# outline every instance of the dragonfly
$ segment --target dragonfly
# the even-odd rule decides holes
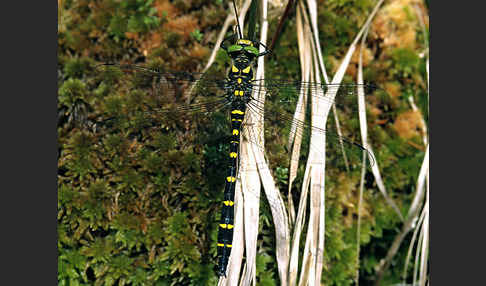
[[[225,183],[220,220],[218,224],[217,249],[217,262],[216,272],[218,276],[226,276],[228,262],[231,253],[235,218],[235,188],[239,173],[242,134],[246,134],[246,140],[258,148],[265,150],[265,146],[258,139],[262,131],[256,128],[255,122],[247,124],[247,113],[250,111],[261,116],[266,123],[293,129],[295,136],[304,136],[314,132],[325,134],[327,143],[334,146],[341,146],[350,157],[361,158],[363,152],[368,152],[371,167],[374,161],[366,148],[347,137],[341,135],[329,123],[325,130],[312,124],[294,117],[291,110],[277,112],[271,107],[277,105],[290,109],[297,96],[304,90],[308,92],[308,101],[322,100],[345,109],[351,106],[350,102],[356,99],[358,88],[364,88],[366,94],[370,94],[379,87],[372,84],[326,84],[314,82],[293,81],[267,78],[261,79],[254,79],[256,60],[270,53],[266,46],[258,41],[243,38],[241,33],[234,33],[222,41],[220,47],[229,57],[231,61],[226,76],[180,71],[172,71],[131,64],[106,63],[101,65],[104,72],[114,74],[121,79],[128,75],[132,78],[134,88],[145,88],[156,101],[156,105],[148,104],[137,119],[138,124],[148,126],[161,125],[168,126],[168,122],[187,115],[208,116],[216,112],[227,112],[231,132],[227,135],[229,148],[226,175],[223,179]],[[266,104],[255,96],[258,93],[264,93],[267,99],[275,101],[274,105]],[[316,152],[324,152],[325,146],[310,146]],[[118,119],[113,117],[108,125],[116,126]],[[329,92],[333,92],[337,95],[332,99],[325,95]],[[191,120],[186,117],[186,123]]]

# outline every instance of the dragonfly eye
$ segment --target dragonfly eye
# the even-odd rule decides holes
[[[256,48],[252,46],[246,46],[245,45],[244,50],[247,52],[255,56],[257,56],[259,54],[259,50]]]
[[[239,51],[243,50],[243,46],[239,45],[231,45],[228,49],[228,53],[229,53],[232,54],[230,53],[241,52]]]

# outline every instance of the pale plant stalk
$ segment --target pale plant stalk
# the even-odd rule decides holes
[[[367,152],[363,151],[362,169],[361,172],[359,192],[358,208],[357,229],[357,256],[356,261],[357,267],[355,279],[356,286],[359,284],[360,248],[361,226],[361,210],[363,195],[364,183],[365,179],[367,159]],[[360,125],[360,132],[362,140],[362,143],[365,148],[369,148],[368,143],[368,138],[366,112],[366,108],[364,94],[364,88],[359,85],[358,88],[358,105],[359,113],[358,113]],[[369,30],[369,25],[368,25],[362,38],[361,43],[359,55],[358,72],[357,84],[364,84],[363,73],[363,51],[365,48],[365,41],[367,37]]]
[[[315,279],[313,284],[311,280],[309,285],[320,285],[324,260],[324,253],[325,231],[325,191],[324,187],[325,175],[325,164],[323,164],[323,167],[318,175],[317,174],[319,185],[314,185],[312,186],[315,191],[314,195],[316,196],[315,198],[318,202],[318,207],[316,213],[318,217],[318,227],[316,247],[315,268]],[[315,72],[315,82],[320,83],[319,70],[317,63],[316,55],[315,50],[315,45],[312,45],[314,52],[313,52]],[[322,154],[321,162],[325,162],[325,156],[326,155]],[[318,108],[315,113],[319,114],[320,110]],[[319,91],[321,94],[322,92],[320,89]],[[323,136],[325,140],[325,135],[323,135]],[[322,103],[319,104],[322,106]]]
[[[408,250],[404,268],[402,275],[402,281],[404,285],[406,282],[408,266],[410,260],[413,247],[415,244],[417,235],[420,231],[420,236],[416,250],[415,264],[414,268],[413,285],[416,285],[416,278],[419,267],[417,265],[419,257],[427,259],[427,254],[422,253],[418,254],[418,250],[421,249],[424,242],[424,229],[428,230],[428,220],[426,228],[424,225],[424,220],[426,216],[428,217],[429,202],[428,198],[427,198],[424,206],[421,213],[414,231]],[[424,274],[420,277],[425,276]]]
[[[259,219],[259,215],[260,195],[261,185],[256,164],[255,157],[251,151],[250,147],[252,144],[245,140],[245,141],[241,143],[241,148],[245,150],[245,159],[242,163],[241,175],[243,194],[244,224],[244,231],[246,258],[244,271],[240,280],[241,281],[240,285],[251,285],[251,283],[255,278],[255,269],[256,253]],[[249,124],[251,124],[255,121],[250,119]],[[252,117],[249,113],[248,117]]]
[[[375,179],[375,181],[379,190],[382,194],[387,202],[394,210],[401,220],[402,222],[404,219],[399,209],[392,199],[389,197],[379,170],[378,162],[375,161],[372,167],[372,173]],[[375,6],[373,10],[365,23],[359,33],[358,36],[364,31],[365,27],[368,27],[378,10],[381,6],[385,0],[380,0]],[[367,148],[373,158],[377,158],[374,154],[373,150],[368,144],[363,147]],[[356,36],[355,41],[359,40]],[[354,43],[351,45],[353,46],[356,44]]]
[[[427,246],[423,254],[425,258],[423,265],[423,270],[421,273],[423,278],[422,280],[425,286],[425,282],[427,275],[428,254],[429,240],[429,199],[430,201],[429,188],[430,170],[428,167],[426,177],[426,186],[425,184],[426,192],[426,202],[424,208],[426,215],[424,219],[424,223],[427,226],[423,229],[426,233],[425,237]],[[429,88],[430,85],[429,80],[429,72],[430,74],[429,65],[429,48],[428,41],[424,40],[426,44],[426,65],[427,87],[427,92],[428,100],[430,95]],[[425,36],[425,25],[422,17],[420,17],[420,22]],[[429,112],[429,101],[427,101],[427,112]],[[431,280],[427,280],[427,284],[428,286]],[[427,153],[429,150],[429,142],[427,148]]]
[[[317,4],[315,0],[308,1],[307,2],[308,11],[311,24],[311,28],[313,37],[312,42],[314,46],[314,52],[317,53],[318,62],[314,61],[319,65],[321,73],[325,83],[328,84],[329,80],[324,63],[322,53],[322,49],[320,45],[319,36],[319,32],[317,24],[317,10],[318,12]],[[337,113],[335,105],[332,105],[332,109],[337,132],[341,138],[342,134]],[[347,158],[342,140],[339,140],[341,150],[346,167],[349,171],[349,166]]]
[[[408,249],[407,256],[406,256],[404,269],[402,273],[402,284],[406,284],[406,278],[408,267],[412,252],[414,246],[417,238],[417,234],[418,234],[421,227],[420,227],[422,223],[425,216],[425,213],[423,209],[422,211],[416,226],[411,239],[411,242]]]
[[[253,150],[253,145],[246,140],[242,146],[248,149],[248,157],[246,157],[247,162],[244,164],[248,167],[242,171],[241,174],[243,183],[243,187],[245,216],[245,242],[246,256],[245,267],[240,280],[240,285],[245,286],[255,284],[256,278],[256,254],[259,218],[259,212],[261,184],[257,166],[257,158]],[[261,134],[260,130],[264,128],[259,123],[263,122],[263,117],[253,111],[252,109],[247,108],[246,123],[250,126],[246,131],[255,129],[257,134]],[[264,64],[263,57],[258,58],[258,67],[256,71],[255,79],[259,80],[263,78]],[[264,98],[264,93],[261,89],[259,92],[253,92],[253,96],[258,99]],[[254,138],[260,146],[264,146],[263,135]],[[246,134],[247,137],[251,137],[254,134]],[[263,39],[264,44],[267,39]],[[266,5],[267,3],[262,4]]]
[[[367,154],[364,150],[363,152],[362,159],[363,160],[361,172],[360,183],[359,192],[358,207],[357,230],[357,238],[356,236],[357,249],[356,268],[357,266],[355,277],[355,285],[358,286],[359,284],[359,280],[360,258],[360,252],[361,230],[361,213],[363,197],[363,193],[366,170],[367,158]]]
[[[311,167],[308,160],[304,176],[303,184],[303,188],[301,192],[298,210],[292,241],[291,254],[289,270],[289,285],[295,285],[298,271],[298,264],[300,240],[303,225],[305,221],[305,213],[307,202],[307,197],[310,181],[310,173]],[[301,62],[301,69],[306,70],[306,76],[309,75],[310,79],[312,73],[310,61],[311,55],[310,41],[308,38],[310,34],[310,27],[305,13],[303,13],[302,5],[300,2],[297,8],[297,21],[298,27],[302,27],[297,31],[303,33],[299,35],[302,42],[298,43],[301,53],[301,58],[306,59],[304,62]],[[310,268],[311,261],[308,258],[309,241],[306,241],[303,257],[304,264],[302,268],[299,285],[306,283]],[[305,115],[305,108],[296,110],[301,114],[295,114],[294,117],[301,117]],[[301,136],[296,136],[296,139],[301,140]],[[308,91],[306,89],[303,95],[305,96]]]
[[[403,240],[413,227],[417,220],[420,211],[419,207],[423,204],[423,199],[419,200],[417,199],[417,203],[412,205],[405,221],[400,232],[395,238],[391,245],[385,258],[381,260],[379,266],[377,270],[377,274],[376,285],[380,285],[381,280],[385,272],[388,268],[393,258],[397,252]],[[424,187],[429,169],[429,146],[427,146],[424,158],[421,167],[417,181],[417,185],[414,200],[420,196],[420,194],[424,192]]]
[[[422,134],[422,138],[424,146],[427,146],[428,142],[428,133],[426,124],[424,118],[422,114],[416,105],[412,96],[409,96],[408,99],[410,105],[413,111],[419,114],[420,120],[420,127]]]
[[[341,140],[342,134],[341,128],[340,126],[338,114],[335,104],[332,105],[332,110],[336,127],[337,133],[340,138],[339,137],[339,142],[345,166],[347,171],[349,172],[349,164],[342,139]]]
[[[424,233],[423,237],[421,257],[420,278],[420,285],[425,285],[426,281],[429,285],[429,281],[427,280],[428,274],[427,270],[428,260],[429,236],[429,172],[428,168],[425,177],[426,185],[425,183],[426,194],[425,203],[423,208],[423,212],[425,213],[424,221],[422,226],[422,230]],[[426,29],[424,21],[424,17],[421,11],[417,5],[414,5],[415,10],[419,19],[419,22],[423,32],[424,36],[425,55],[426,65],[427,89],[427,96],[430,97],[429,86],[429,49],[428,40],[425,38],[426,34]],[[427,131],[425,123],[422,115],[421,117],[422,129],[424,134],[424,138],[427,138]],[[426,144],[427,148],[427,157],[429,150],[429,144],[428,140],[424,140],[424,144]],[[427,101],[427,110],[429,113],[429,105]]]
[[[322,260],[324,245],[324,181],[325,153],[319,152],[314,148],[310,149],[306,169],[306,174],[309,174],[308,178],[309,182],[306,182],[305,187],[310,186],[310,212],[302,263],[303,267],[299,281],[299,285],[311,285],[320,284],[320,279],[322,271]],[[325,112],[327,102],[323,101],[323,97],[315,97],[312,102],[311,121],[312,125],[324,130],[325,126],[327,114]],[[306,46],[309,54],[313,59],[313,71],[311,68],[311,79],[316,82],[320,82],[319,69],[317,62],[315,47],[312,42],[311,34],[307,33],[306,42],[311,43]],[[325,135],[314,131],[311,131],[310,146],[325,146]],[[299,2],[300,15],[303,19],[308,31],[311,29],[305,10],[303,3]],[[301,196],[301,200],[307,200],[306,192],[302,192]],[[312,1],[307,2],[312,7],[316,3]],[[298,241],[295,241],[295,246],[298,247]],[[323,90],[320,91],[323,96]]]
[[[224,22],[223,26],[218,35],[218,37],[212,51],[208,61],[206,65],[202,71],[202,73],[205,73],[210,67],[213,63],[220,48],[220,46],[223,40],[230,25],[230,24],[235,22],[235,17],[233,14],[229,13]]]
[[[416,250],[414,267],[413,276],[413,285],[418,285],[418,281],[417,279],[419,267],[420,251],[421,247],[422,249],[423,238],[424,232],[420,231],[418,243]]]
[[[318,176],[323,173],[322,169],[324,168],[323,164],[324,158],[323,153],[319,152],[314,148],[311,148],[309,152],[308,165],[310,168],[310,208],[308,226],[304,251],[303,264],[307,269],[304,268],[303,273],[308,275],[301,275],[299,285],[315,285],[316,281],[316,266],[319,253],[319,239],[321,211],[320,210],[323,205],[323,201],[320,200],[321,196],[324,193],[323,186],[324,177]],[[311,118],[313,125],[317,120],[322,123],[324,119],[316,110],[324,102],[313,99]],[[310,144],[313,145],[318,142],[322,142],[325,138],[324,134],[320,133],[316,136],[315,132],[311,132],[311,140]],[[318,71],[315,69],[319,68],[314,64],[314,70],[311,70],[311,79],[318,80]],[[310,51],[315,61],[315,55],[312,50]],[[321,96],[319,99],[323,99]]]
[[[301,142],[302,144],[302,136],[296,136],[296,122],[303,122],[305,119],[305,107],[307,103],[307,99],[308,89],[301,87],[295,113],[294,114],[293,120],[289,136],[288,147],[292,150],[290,163],[289,174],[288,199],[289,216],[290,226],[293,227],[295,220],[295,212],[291,190],[293,182],[296,178],[299,161]],[[305,47],[309,42],[304,40],[305,35],[300,14],[300,10],[297,10],[296,25],[299,53],[299,57],[301,65],[301,82],[308,82],[310,79],[310,55],[304,52],[309,48]]]
[[[429,237],[429,214],[428,191],[427,194],[426,203],[424,207],[425,215],[424,221],[422,225],[422,230],[423,234],[422,239],[423,239],[422,243],[421,254],[420,266],[419,283],[420,286],[425,286],[425,284],[427,280],[428,275],[427,274],[428,259]]]
[[[311,192],[311,202],[312,200],[312,193],[316,195],[319,202],[318,211],[318,222],[316,251],[315,266],[313,273],[315,278],[310,275],[309,284],[320,285],[324,260],[325,238],[325,148],[326,138],[323,133],[322,138],[314,137],[315,142],[324,146],[324,152],[319,153],[319,162],[313,168],[311,174],[311,179],[318,183],[311,183],[312,189],[315,193]],[[322,77],[327,85],[329,82],[322,54],[322,50],[319,39],[319,32],[317,24],[317,13],[318,9],[316,0],[308,0],[307,4],[312,33],[313,37],[311,43],[313,59],[313,63],[315,68],[315,82],[320,83]],[[326,124],[329,111],[329,104],[322,101],[313,104],[312,117],[312,124],[320,128],[325,129]],[[340,137],[342,134],[335,105],[332,103],[332,108],[337,131]],[[341,149],[346,167],[348,168],[347,158],[342,140],[339,140]],[[334,98],[336,94],[330,94],[327,91],[326,96],[330,96]],[[347,65],[339,67],[345,70]],[[322,123],[321,127],[314,122]],[[323,90],[318,90],[319,93],[323,93]],[[311,132],[311,145],[313,138]],[[317,154],[310,154],[311,157]]]
[[[312,42],[315,46],[313,51],[317,52],[318,62],[319,68],[320,66],[321,75],[323,78],[325,83],[328,85],[329,81],[322,54],[322,49],[320,45],[319,37],[319,33],[317,23],[317,5],[316,1],[312,0],[313,1],[307,1],[308,11],[310,18],[312,33],[313,37]],[[336,108],[334,104],[332,107],[335,125],[336,125],[336,129],[339,136],[343,136],[342,135]],[[347,158],[342,140],[339,140],[341,149],[346,167],[349,171],[349,166]]]
[[[300,199],[294,230],[291,243],[291,253],[289,269],[289,285],[296,285],[297,277],[298,270],[299,248],[300,237],[302,233],[302,228],[305,221],[305,217],[307,205],[307,200],[305,199],[307,196],[309,188],[310,178],[309,174],[310,168],[306,168],[306,171],[304,175],[302,191]],[[303,266],[304,271],[301,272],[301,276],[305,271],[306,267]]]
[[[297,211],[297,215],[294,224],[291,245],[291,250],[289,268],[288,285],[296,285],[298,269],[300,239],[304,222],[307,203],[307,196],[309,181],[309,172],[307,167],[306,169],[303,181],[303,186]],[[311,70],[311,57],[310,53],[309,42],[306,38],[310,33],[308,24],[303,24],[307,19],[303,17],[300,5],[298,6],[296,19],[297,23],[297,35],[299,40],[298,42],[302,76],[302,81],[309,81]],[[295,118],[303,121],[305,117],[305,106],[308,90],[306,89],[301,89],[298,103],[294,117]],[[295,137],[292,152],[292,158],[299,158],[302,136],[295,136],[296,132],[291,132],[289,140],[294,137]],[[289,189],[291,183],[295,177],[298,164],[298,160],[291,160],[291,169],[289,183]],[[306,273],[301,272],[301,276]]]

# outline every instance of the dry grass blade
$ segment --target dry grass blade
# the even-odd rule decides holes
[[[419,114],[420,122],[420,127],[422,134],[422,139],[425,147],[426,146],[428,145],[428,133],[426,124],[424,118],[422,114],[416,105],[412,96],[410,96],[409,95],[408,100],[413,111]]]
[[[271,173],[262,151],[260,148],[255,148],[252,144],[253,155],[255,156],[260,177],[262,183],[264,188],[265,194],[269,203],[275,227],[276,239],[276,254],[277,264],[281,285],[287,285],[287,274],[289,259],[289,227],[288,216],[285,208],[285,204],[276,186],[275,181]],[[266,43],[268,31],[267,12],[267,0],[262,0],[262,14],[260,41],[262,43]],[[264,76],[264,58],[260,56],[258,63],[258,69],[256,75],[256,79],[262,79]],[[263,104],[265,95],[262,92],[259,99]],[[263,118],[258,121],[263,123]],[[263,141],[263,136],[260,140]],[[263,134],[261,131],[259,134]]]
[[[213,48],[210,56],[208,61],[206,65],[202,71],[202,73],[205,73],[210,67],[213,63],[216,57],[216,55],[220,48],[220,46],[229,27],[232,22],[235,21],[235,17],[233,14],[229,14],[226,18],[222,28],[219,33],[214,48]]]
[[[246,160],[242,162],[241,171],[240,170],[243,190],[244,228],[245,229],[244,234],[246,254],[246,258],[245,267],[241,279],[241,285],[251,285],[251,282],[255,279],[256,265],[256,253],[258,230],[260,194],[261,186],[259,176],[257,170],[255,158],[252,153],[250,148],[251,144],[246,141],[241,143],[242,154],[245,155]]]
[[[339,140],[340,146],[344,161],[346,169],[349,173],[349,165],[343,142],[341,138],[342,138],[342,133],[340,125],[339,120],[337,113],[337,110],[335,105],[332,105],[333,117],[334,115],[334,121],[336,125],[337,134],[338,134],[340,139]]]
[[[311,26],[313,38],[312,43],[314,47],[314,51],[317,55],[318,60],[318,64],[320,68],[321,74],[323,78],[325,83],[328,85],[329,81],[322,54],[322,50],[320,45],[318,29],[317,24],[317,3],[314,1],[307,1],[309,15],[310,17]],[[336,129],[339,136],[341,139],[342,134],[339,122],[339,119],[337,115],[337,111],[335,105],[332,106],[334,119],[336,125]],[[339,140],[340,145],[346,167],[349,171],[349,166],[347,158],[342,140]],[[317,63],[317,59],[315,62]]]
[[[355,282],[357,286],[359,282],[360,241],[361,231],[361,209],[363,194],[364,182],[366,171],[366,159],[367,153],[363,151],[363,158],[361,174],[360,182],[359,195],[358,207],[357,230],[357,255],[356,262],[358,266],[356,271]],[[360,124],[360,129],[362,141],[363,146],[369,150],[368,142],[367,138],[368,136],[367,127],[366,110],[364,96],[364,88],[358,86],[358,105],[359,111],[358,115]],[[364,36],[362,37],[360,50],[359,54],[358,73],[357,84],[363,84],[363,50],[365,47],[365,41],[367,37],[369,30],[369,24],[366,28]]]
[[[298,159],[300,155],[300,149],[302,141],[302,136],[296,136],[296,122],[303,122],[305,117],[305,108],[307,100],[308,89],[302,87],[299,92],[299,98],[294,115],[294,119],[289,136],[289,140],[288,147],[292,146],[292,151],[290,163],[289,173],[288,202],[290,226],[293,226],[295,221],[295,210],[292,198],[291,189],[294,181],[297,175],[298,163]],[[310,76],[310,55],[304,52],[310,49],[305,46],[309,44],[309,41],[304,41],[305,35],[309,33],[308,26],[303,27],[300,15],[300,10],[297,11],[297,33],[299,53],[301,68],[301,80],[304,82],[309,82]]]
[[[402,284],[406,284],[406,278],[408,266],[410,260],[413,247],[417,238],[417,234],[418,234],[421,227],[420,227],[422,223],[425,216],[425,214],[424,210],[423,210],[420,216],[412,236],[411,243],[410,243],[406,258],[405,263],[404,269],[402,275]]]
[[[425,214],[424,220],[422,225],[421,232],[423,233],[422,238],[421,258],[420,263],[419,286],[425,286],[426,281],[428,276],[427,272],[428,264],[429,239],[429,197],[428,178],[427,180],[426,190],[427,188],[426,197],[426,201],[424,205],[423,211]],[[428,170],[427,173],[426,178],[428,177]]]
[[[297,280],[300,239],[305,218],[307,202],[308,187],[310,182],[310,174],[311,166],[305,172],[303,182],[303,188],[301,193],[297,216],[295,220],[291,244],[291,254],[289,266],[289,274],[288,279],[289,285],[295,285]],[[309,41],[308,37],[310,30],[308,22],[303,11],[300,3],[297,12],[297,31],[300,60],[303,79],[305,81],[309,81],[311,70],[311,65],[310,61],[311,57]],[[303,121],[305,114],[305,102],[307,102],[307,90],[302,90],[299,96],[299,105],[293,117]],[[302,137],[298,135],[294,142],[292,152],[292,158],[298,158],[300,154],[300,150]],[[289,190],[291,187],[291,183],[295,179],[298,162],[297,160],[292,160],[289,182]],[[309,262],[303,268],[300,281],[306,281],[309,274],[310,264],[310,260],[305,260]],[[289,191],[289,200],[292,199]],[[304,257],[308,251],[304,251]]]
[[[324,187],[325,177],[325,153],[323,153],[319,163],[316,165],[322,165],[322,168],[316,169],[315,175],[311,175],[311,186],[313,192],[311,192],[311,201],[317,201],[316,215],[318,220],[317,225],[317,239],[315,247],[316,247],[315,266],[314,277],[309,277],[315,281],[309,280],[310,284],[320,285],[324,260],[325,223],[325,191]],[[328,109],[325,103],[320,102],[313,105],[313,114],[320,114],[323,108],[328,111]],[[313,54],[314,58],[315,76],[316,82],[320,82],[319,71],[315,49],[315,45],[313,45],[314,50]],[[317,143],[325,144],[326,140],[325,134],[322,138],[316,138]],[[316,117],[311,119],[316,120],[321,120],[322,117]],[[313,178],[316,178],[315,183],[312,182]],[[343,147],[341,139],[340,139],[341,147]],[[311,141],[312,139],[312,133],[311,135]],[[315,155],[311,154],[309,155],[313,156]]]
[[[418,243],[416,250],[415,257],[414,265],[413,276],[412,285],[418,285],[417,279],[419,266],[419,257],[420,259],[419,251],[421,248],[421,247],[423,240],[423,233],[424,232],[420,231]]]
[[[311,167],[307,167],[304,175],[303,188],[300,197],[297,216],[295,222],[294,230],[291,245],[291,254],[289,268],[289,285],[295,285],[297,278],[298,268],[299,248],[302,229],[305,219],[305,213],[307,202],[308,187],[310,183],[310,173]],[[297,19],[299,43],[298,41],[301,61],[301,68],[304,72],[303,75],[310,77],[311,69],[310,61],[311,53],[308,36],[310,30],[308,21],[300,3],[299,3],[297,11]],[[308,246],[305,247],[304,254],[304,261],[308,262],[303,267],[301,274],[300,281],[306,280],[309,273],[310,261],[306,259]],[[294,145],[293,153],[300,152],[300,140],[299,143]],[[302,117],[306,110],[302,107],[300,111],[300,115],[294,115],[294,117]],[[300,95],[305,98],[305,92]]]
[[[358,98],[360,122],[360,127],[362,138],[362,142],[364,147],[368,149],[372,157],[376,158],[373,151],[371,147],[367,141],[367,137],[363,134],[367,134],[366,119],[366,113],[364,99],[364,91],[362,88],[358,88]],[[378,162],[372,165],[372,172],[376,181],[378,188],[384,197],[387,202],[395,211],[402,221],[404,220],[402,215],[398,207],[390,197],[389,197],[379,170]],[[380,0],[376,5],[362,28],[355,39],[352,45],[354,51],[355,42],[357,42],[358,38],[364,31],[368,29],[371,22],[384,0]],[[358,78],[358,83],[363,83],[362,73],[360,78]]]
[[[304,267],[302,270],[299,285],[306,283],[311,285],[320,284],[322,269],[324,249],[324,235],[325,229],[324,204],[325,188],[324,190],[325,168],[325,152],[316,152],[311,148],[308,159],[307,168],[309,170],[310,188],[310,209],[308,227],[302,263]],[[312,103],[311,120],[311,124],[318,128],[325,129],[327,119],[331,106],[328,101],[318,100],[323,97],[316,97]],[[309,25],[309,21],[306,18],[308,12],[312,23],[317,23],[317,3],[313,0],[307,1],[308,10],[306,11],[303,4],[299,2],[299,8],[305,24]],[[316,49],[318,44],[309,37],[308,41],[311,42],[309,54],[313,56],[313,62],[314,70],[311,77],[315,82],[320,82],[319,62]],[[325,134],[311,131],[310,144],[316,146],[325,146],[326,142]],[[317,29],[313,29],[314,34],[317,33]],[[317,90],[320,92],[324,94],[324,90]],[[309,275],[302,275],[307,272]]]
[[[363,192],[366,170],[366,163],[367,153],[363,151],[363,160],[360,180],[359,197],[357,209],[358,209],[357,228],[357,252],[356,263],[358,267],[357,268],[355,278],[355,285],[358,286],[359,284],[359,274],[360,256],[360,252],[361,230],[361,213],[363,197]]]
[[[417,181],[417,187],[415,195],[410,208],[408,214],[407,218],[415,220],[418,214],[419,208],[423,201],[423,197],[425,193],[425,188],[426,180],[428,176],[429,168],[429,147],[428,145],[424,157]]]
[[[289,266],[289,285],[296,285],[298,269],[299,250],[300,242],[300,237],[302,232],[302,228],[305,220],[305,216],[307,204],[307,196],[309,187],[310,179],[310,173],[311,167],[306,169],[303,180],[303,185],[298,208],[298,211],[295,223],[294,230],[291,243],[291,254]],[[302,268],[305,269],[305,267]]]
[[[389,266],[393,258],[397,252],[402,242],[405,237],[413,227],[414,224],[417,220],[419,210],[419,206],[422,205],[423,200],[419,200],[421,192],[423,194],[424,187],[426,180],[428,172],[429,166],[429,147],[427,147],[425,155],[419,174],[417,181],[417,188],[416,193],[414,199],[415,204],[413,203],[410,209],[408,214],[407,219],[404,223],[400,232],[395,238],[386,256],[380,263],[377,273],[376,285],[380,285],[381,280],[385,272]],[[421,233],[421,239],[423,236]]]

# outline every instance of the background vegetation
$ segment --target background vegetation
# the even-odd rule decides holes
[[[59,144],[58,183],[58,285],[216,285],[217,278],[213,270],[216,255],[215,242],[217,233],[216,222],[223,190],[225,142],[221,135],[227,127],[225,115],[216,113],[210,118],[199,118],[188,123],[179,118],[152,129],[137,123],[137,112],[157,103],[142,87],[137,92],[133,80],[119,81],[116,74],[100,73],[93,65],[105,62],[137,63],[167,69],[197,72],[203,68],[229,10],[227,1],[209,0],[138,0],[116,1],[65,0],[59,3],[58,66],[58,140]],[[425,60],[421,57],[425,52],[428,35],[420,27],[414,4],[427,16],[427,7],[420,1],[397,0],[386,2],[371,26],[364,55],[365,79],[383,87],[386,92],[368,97],[369,132],[387,189],[405,216],[410,205],[424,153],[420,130],[421,115],[428,120]],[[359,284],[368,285],[373,282],[380,259],[384,258],[402,223],[377,190],[372,177],[367,178],[362,215],[360,265],[356,264],[356,239],[358,190],[347,186],[356,184],[359,173],[334,172],[328,173],[326,199],[326,245],[323,281],[326,285],[352,285],[359,267]],[[319,2],[319,28],[327,68],[333,72],[352,40],[374,5],[374,1],[329,0]],[[300,71],[294,24],[291,16],[271,56],[267,58],[266,77],[298,80]],[[258,285],[278,285],[270,211],[265,200],[261,208],[259,251],[257,259]],[[399,283],[408,247],[401,247],[381,285]],[[285,155],[277,142],[268,146],[279,183],[285,186],[286,170],[279,162]],[[115,116],[124,118],[112,132],[100,132],[96,122]],[[213,72],[223,74],[227,57],[219,52]],[[270,31],[275,31],[281,13],[282,9],[271,12]],[[357,52],[346,76],[349,81],[355,78],[358,58]],[[408,97],[413,98],[420,112],[412,111]]]

